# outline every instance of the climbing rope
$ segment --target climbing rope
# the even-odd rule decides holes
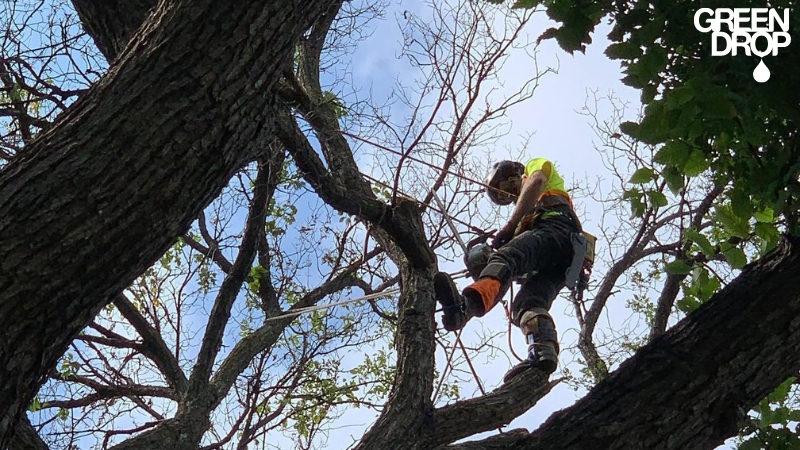
[[[458,330],[456,336],[456,340],[454,341],[452,350],[448,356],[446,348],[444,353],[447,355],[445,368],[442,373],[441,377],[432,397],[435,401],[439,393],[441,387],[447,374],[451,367],[452,359],[455,354],[456,348],[457,343],[460,342],[460,338],[463,328]]]
[[[515,351],[512,344],[512,319],[507,303],[503,302],[503,305],[507,320],[508,325],[507,334],[507,339],[509,348],[512,354],[520,363],[523,359]],[[514,297],[514,291],[513,284],[512,282],[509,288],[511,298],[511,302],[513,305]]]
[[[296,317],[306,313],[328,309],[338,306],[375,299],[400,293],[400,288],[395,288],[384,291],[370,294],[359,297],[338,302],[329,303],[294,309],[272,317],[265,319],[264,322],[275,321],[291,317]],[[450,275],[455,279],[462,278],[468,275],[467,269],[451,273]]]
[[[371,294],[356,298],[333,303],[323,304],[300,308],[293,310],[265,319],[264,322],[275,321],[290,317],[295,317],[307,313],[331,308],[357,302],[371,300],[377,298],[396,294],[400,292],[400,288],[395,288],[389,290]]]
[[[377,148],[403,157],[409,160],[422,164],[439,171],[443,171],[441,167],[435,164],[416,158],[404,153],[391,148],[365,139],[353,134],[346,132],[341,132],[345,135],[359,141],[373,146]],[[449,171],[444,171],[445,173],[485,188],[490,188],[484,182],[472,179],[462,174]]]

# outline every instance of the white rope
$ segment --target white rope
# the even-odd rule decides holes
[[[332,303],[316,305],[297,309],[289,312],[265,319],[264,322],[266,322],[291,317],[298,316],[305,313],[331,308],[336,306],[340,306],[361,301],[364,301],[395,294],[400,292],[399,287],[385,291],[366,295],[358,298],[345,300],[343,301]]]
[[[265,319],[264,322],[267,322],[291,317],[295,317],[305,313],[317,311],[331,308],[357,302],[371,300],[377,298],[396,294],[400,292],[399,288],[392,289],[355,298],[332,303],[322,304],[295,309],[282,314]],[[455,272],[450,275],[454,278],[459,278],[467,275],[467,271],[465,270]]]

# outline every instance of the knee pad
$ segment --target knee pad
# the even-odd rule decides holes
[[[500,281],[501,285],[505,286],[508,285],[511,277],[511,273],[509,269],[505,264],[496,262],[489,262],[481,272],[479,278],[483,278],[490,277],[496,279]]]
[[[523,312],[519,320],[519,326],[525,335],[533,335],[538,337],[543,340],[550,340],[557,341],[557,336],[555,330],[554,320],[547,310],[543,308],[533,308]]]

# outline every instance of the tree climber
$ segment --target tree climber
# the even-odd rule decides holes
[[[554,322],[548,311],[553,301],[565,284],[568,269],[575,266],[574,236],[579,236],[582,230],[563,180],[556,170],[552,162],[544,158],[534,158],[525,165],[510,160],[495,163],[486,180],[488,198],[497,205],[507,205],[514,202],[515,206],[508,223],[494,235],[492,245],[495,249],[474,282],[460,292],[448,273],[440,272],[433,277],[436,300],[443,306],[443,326],[448,332],[462,329],[470,318],[483,316],[504,296],[512,280],[520,281],[522,286],[511,307],[512,320],[523,332],[529,345],[529,355],[527,359],[510,370],[504,377],[504,382],[533,366],[549,374],[556,370],[559,349],[558,340]]]

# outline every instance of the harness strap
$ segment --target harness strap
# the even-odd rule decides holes
[[[540,220],[549,217],[563,215],[568,216],[576,227],[578,232],[582,233],[582,227],[579,219],[570,205],[564,199],[564,202],[549,206],[545,206],[538,204],[533,212],[523,217],[515,230],[514,236],[530,229]],[[549,196],[554,197],[564,198],[559,196]]]

